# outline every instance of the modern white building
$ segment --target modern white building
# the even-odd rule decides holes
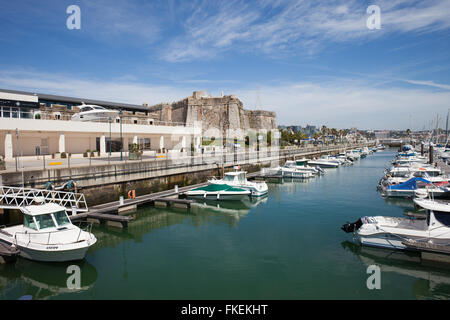
[[[196,149],[200,144],[201,128],[196,125],[189,125],[181,123],[164,123],[151,120],[147,114],[147,106],[124,104],[93,100],[31,93],[0,89],[0,156],[7,161],[13,160],[17,156],[34,158],[43,155],[57,155],[63,152],[82,156],[87,150],[96,152],[105,157],[110,152],[120,152],[120,141],[123,141],[123,151],[127,151],[130,144],[135,143],[140,145],[145,154],[161,152],[174,153],[182,152],[191,148],[191,143]],[[124,115],[110,121],[100,122],[89,122],[71,121],[70,115],[76,112],[74,107],[82,103],[95,104],[106,108],[122,110]]]

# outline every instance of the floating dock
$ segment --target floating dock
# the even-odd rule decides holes
[[[441,262],[446,263],[450,263],[450,245],[433,244],[429,242],[410,240],[406,240],[401,243],[406,246],[411,250],[420,251],[422,260]]]
[[[18,249],[0,241],[0,264],[5,263],[15,262],[19,254],[19,250]],[[4,233],[8,233],[6,232],[0,229],[0,232]]]

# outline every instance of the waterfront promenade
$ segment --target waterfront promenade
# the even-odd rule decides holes
[[[8,165],[8,169],[0,172],[3,185],[20,186],[24,183],[25,187],[43,187],[47,182],[58,183],[63,183],[69,180],[75,180],[78,186],[83,188],[115,183],[188,173],[210,170],[215,170],[237,165],[244,166],[266,166],[275,165],[288,159],[303,157],[316,157],[322,154],[335,153],[356,148],[373,145],[373,142],[354,144],[340,144],[316,147],[281,149],[269,149],[258,152],[239,152],[223,154],[213,153],[198,154],[170,159],[149,157],[138,160],[130,160],[124,155],[121,161],[120,157],[106,158],[97,158],[57,159],[49,159],[45,166],[37,161],[23,161],[23,166],[16,168]],[[61,163],[51,167],[50,162]]]

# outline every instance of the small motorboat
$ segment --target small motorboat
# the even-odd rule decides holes
[[[252,182],[247,180],[247,173],[244,171],[235,171],[233,172],[229,172],[225,173],[222,179],[215,179],[208,180],[209,185],[210,184],[223,185],[227,185],[248,190],[251,192],[251,196],[259,197],[268,194],[268,186],[264,181],[260,182]]]
[[[419,241],[446,246],[450,245],[450,203],[425,199],[414,199],[415,204],[427,210],[427,214],[426,219],[417,219],[398,217],[387,217],[381,216],[367,217],[363,217],[352,223],[345,224],[340,228],[346,232],[355,234],[359,242],[363,245],[393,249],[407,250],[411,250],[411,247],[405,245],[405,242],[412,241]]]
[[[186,192],[186,196],[194,198],[204,199],[209,200],[241,200],[251,195],[251,191],[247,189],[239,188],[235,187],[225,184],[210,184],[203,187],[195,188]]]
[[[301,179],[306,179],[314,177],[314,173],[302,170],[298,170],[297,168],[284,165],[285,166],[281,166],[272,168],[263,168],[263,174],[266,175],[274,176],[279,177],[294,178]]]
[[[26,206],[21,208],[23,215],[23,224],[14,226],[6,227],[0,229],[0,241],[18,249],[21,256],[29,260],[51,262],[58,262],[80,260],[84,258],[89,247],[95,244],[97,240],[95,236],[90,231],[84,231],[71,223],[64,207],[54,203],[45,203],[42,204]]]
[[[98,105],[87,105],[83,103],[82,105],[78,106],[80,109],[80,111],[72,116],[72,121],[104,121],[109,119],[114,120],[118,115],[119,111],[115,110],[110,110]]]
[[[286,161],[285,166],[289,168],[293,168],[299,171],[308,172],[312,173],[314,175],[324,174],[325,172],[322,168],[318,167],[309,166],[308,163],[309,160],[305,158],[294,161],[290,160]]]
[[[437,183],[433,183],[432,186],[427,186],[424,188],[420,188],[416,190],[415,191],[415,197],[420,198],[442,199],[446,200],[450,200],[450,185],[447,181],[445,182]]]
[[[308,165],[317,166],[321,167],[322,168],[335,168],[339,167],[340,163],[339,161],[335,160],[331,160],[327,158],[318,158],[320,159],[310,160],[308,161]]]
[[[394,185],[382,186],[382,196],[389,197],[415,197],[415,191],[420,187],[424,187],[427,185],[431,185],[431,182],[422,178],[413,177],[405,182],[398,184]]]

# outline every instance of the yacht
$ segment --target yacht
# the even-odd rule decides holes
[[[415,199],[413,203],[427,210],[427,214],[426,219],[415,219],[399,217],[387,217],[383,216],[363,217],[352,223],[344,224],[341,228],[343,231],[356,234],[358,241],[363,245],[393,249],[410,250],[410,248],[404,244],[407,241],[419,241],[448,246],[450,243],[450,203],[425,199]]]
[[[95,244],[97,240],[95,236],[89,231],[84,231],[78,227],[72,224],[66,212],[64,207],[54,203],[46,203],[42,204],[32,205],[20,208],[23,214],[23,224],[9,227],[4,227],[0,229],[0,241],[1,241],[20,250],[19,255],[29,260],[51,262],[58,262],[80,260],[84,258],[89,247]]]
[[[93,121],[108,120],[109,118],[114,119],[116,118],[119,112],[116,110],[110,110],[98,105],[87,105],[83,103],[82,105],[78,106],[80,109],[80,111],[72,116],[72,121]]]
[[[247,173],[244,171],[235,171],[233,172],[229,172],[225,173],[223,179],[216,179],[208,180],[208,184],[224,185],[228,185],[234,187],[245,189],[251,191],[251,196],[259,197],[268,194],[268,186],[264,181],[260,182],[252,182],[247,180]]]

